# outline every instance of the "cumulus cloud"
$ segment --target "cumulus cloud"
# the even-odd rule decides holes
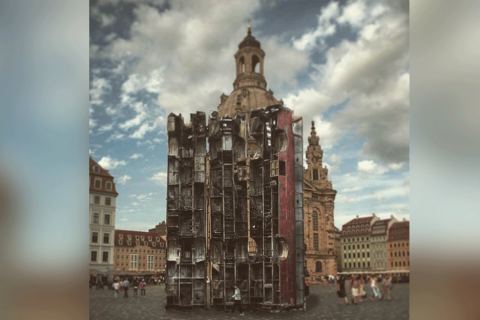
[[[318,23],[317,28],[308,32],[304,33],[300,38],[294,40],[293,44],[296,49],[302,50],[311,49],[316,46],[318,41],[323,41],[325,37],[332,36],[336,31],[336,26],[334,20],[338,17],[339,13],[339,7],[338,2],[330,2],[327,6],[323,8],[320,15],[318,15]]]
[[[344,40],[325,51],[325,62],[315,66],[315,71],[311,75],[314,84],[309,88],[303,88],[297,92],[289,94],[285,100],[308,121],[337,104],[347,101],[346,106],[332,115],[329,120],[334,128],[341,132],[353,132],[364,140],[363,151],[365,156],[387,164],[396,163],[406,163],[408,159],[408,131],[409,87],[408,56],[408,13],[405,9],[390,2],[381,3],[359,1],[350,1],[344,8],[339,9],[339,19],[334,23],[342,23],[351,26],[358,37],[352,40]],[[312,47],[310,52],[315,53],[318,48]],[[320,21],[317,28],[322,29]],[[328,7],[324,7],[321,16]]]
[[[118,178],[118,183],[122,185],[125,185],[130,179],[131,181],[131,176],[127,175],[123,175]]]
[[[160,171],[154,174],[150,177],[151,180],[162,185],[166,185],[167,181],[167,172],[163,171]]]
[[[109,156],[103,156],[98,163],[99,163],[100,166],[107,170],[112,170],[117,168],[118,167],[126,165],[126,161],[122,160],[118,160],[113,158]]]
[[[247,21],[260,6],[260,2],[251,0],[245,1],[219,2],[211,0],[206,3],[178,1],[171,3],[169,10],[160,12],[154,7],[147,5],[138,5],[134,11],[135,21],[131,26],[129,39],[118,38],[112,41],[109,46],[103,48],[99,54],[117,61],[128,59],[135,61],[130,68],[130,75],[123,87],[122,102],[132,98],[132,93],[141,89],[157,95],[156,104],[167,114],[171,112],[187,114],[195,110],[211,111],[217,106],[222,92],[229,93],[232,89],[232,82],[234,78],[234,60],[233,55],[239,42],[245,36]],[[264,46],[267,53],[265,65],[267,79],[272,88],[279,90],[287,85],[295,84],[296,75],[308,65],[308,56],[275,37],[264,37],[254,33]],[[140,130],[133,138],[142,134]],[[152,127],[151,122],[144,130]]]
[[[143,154],[137,153],[135,153],[131,155],[130,158],[131,160],[135,160],[139,159],[143,157]]]
[[[371,160],[363,160],[358,162],[357,167],[358,171],[363,173],[376,174],[382,174],[388,171],[388,169],[383,166],[377,164],[375,161]]]
[[[90,104],[93,105],[101,105],[103,102],[103,96],[107,91],[111,89],[111,86],[107,79],[103,78],[95,78],[91,81],[90,88]]]

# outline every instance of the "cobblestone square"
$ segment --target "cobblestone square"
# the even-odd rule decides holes
[[[319,285],[310,287],[310,295],[307,300],[307,311],[292,311],[272,313],[268,312],[246,310],[245,316],[222,311],[197,309],[193,310],[165,310],[165,291],[163,285],[155,286],[147,286],[147,296],[133,296],[133,290],[129,290],[129,297],[124,299],[122,295],[115,299],[112,290],[90,289],[90,320],[150,320],[191,319],[256,319],[260,320],[275,319],[305,319],[326,320],[330,319],[359,320],[403,320],[409,318],[409,284],[395,284],[392,293],[393,301],[364,302],[357,305],[339,305],[334,286]]]

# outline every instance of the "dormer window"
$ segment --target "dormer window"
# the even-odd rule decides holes
[[[112,190],[112,183],[108,181],[107,183],[106,181],[106,189],[108,190]]]
[[[100,178],[96,178],[94,184],[95,188],[100,189],[101,187],[101,180]]]

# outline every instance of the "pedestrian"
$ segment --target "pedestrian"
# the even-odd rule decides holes
[[[360,292],[360,286],[359,277],[357,276],[352,276],[352,283],[351,288],[352,294],[353,304],[357,304],[359,302]]]
[[[389,275],[385,277],[383,284],[384,289],[385,293],[385,298],[388,300],[392,300],[391,296],[392,282],[392,277]]]
[[[128,298],[128,292],[130,283],[129,282],[128,278],[124,278],[126,279],[123,282],[122,287],[123,285],[124,294],[124,298]]]
[[[345,288],[345,278],[342,276],[341,275],[337,281],[337,294],[340,300],[339,299],[339,303],[343,304],[341,303],[347,304],[349,303]]]
[[[362,302],[366,297],[365,284],[365,280],[363,274],[359,279],[359,301]]]
[[[240,312],[240,316],[243,316],[244,314],[242,308],[242,303],[241,292],[238,286],[236,284],[234,294],[232,297],[234,300],[234,305],[232,310],[232,314],[238,308]]]
[[[146,283],[144,279],[142,279],[139,285],[140,291],[141,296],[145,296],[146,294]]]
[[[376,275],[374,275],[370,277],[370,286],[372,293],[372,301],[375,301],[380,299],[381,297],[380,290],[378,287],[377,283],[377,279]]]
[[[118,298],[120,286],[120,284],[117,279],[115,280],[114,281],[112,287],[113,287],[114,293],[114,298]]]
[[[134,278],[133,285],[133,290],[134,296],[138,296],[138,288],[139,282],[137,278]]]

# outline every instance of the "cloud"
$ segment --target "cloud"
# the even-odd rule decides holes
[[[139,159],[143,157],[143,154],[137,153],[132,154],[129,158],[131,158],[129,159],[135,160]]]
[[[90,104],[93,105],[101,105],[103,102],[103,97],[104,93],[111,89],[111,86],[107,79],[103,78],[95,78],[91,81],[90,90]]]
[[[98,55],[112,59],[117,63],[128,59],[135,62],[130,65],[128,80],[123,84],[121,100],[125,103],[134,99],[135,93],[141,90],[156,95],[156,105],[163,110],[163,116],[171,112],[187,114],[196,110],[211,111],[217,106],[222,92],[229,93],[232,89],[232,82],[235,76],[233,55],[239,43],[245,35],[247,21],[260,7],[260,2],[251,0],[245,1],[221,2],[211,0],[200,2],[186,2],[182,1],[172,2],[169,10],[159,12],[156,8],[144,4],[136,6],[134,10],[135,21],[131,26],[128,39],[118,37],[107,46],[100,49]],[[254,33],[261,42],[267,53],[265,65],[266,77],[272,87],[277,90],[296,83],[296,77],[308,64],[308,55],[294,48],[287,42],[277,37],[265,37]],[[143,131],[153,130],[151,121],[135,134],[131,134],[132,138],[140,137]]]
[[[109,124],[106,124],[100,127],[98,130],[99,133],[102,133],[110,131],[113,129],[114,125],[113,123]]]
[[[409,136],[408,132],[409,86],[408,57],[408,14],[403,7],[390,3],[377,3],[358,1],[352,1],[340,10],[341,21],[335,20],[331,23],[344,23],[352,26],[356,35],[355,39],[344,39],[324,52],[326,61],[314,66],[314,70],[310,75],[312,85],[289,94],[285,100],[292,107],[303,116],[306,122],[335,106],[346,101],[346,105],[337,112],[332,113],[328,120],[336,131],[344,134],[353,133],[363,140],[363,156],[387,164],[408,162]],[[322,48],[314,46],[310,48],[311,54],[319,54]],[[318,28],[322,29],[322,24],[318,21]]]
[[[336,26],[333,20],[337,18],[339,14],[339,7],[337,2],[331,2],[322,9],[320,15],[318,15],[317,28],[308,32],[303,34],[300,38],[294,39],[293,44],[296,49],[301,50],[311,49],[316,46],[318,41],[323,41],[326,37],[334,35],[336,31]]]
[[[131,181],[131,176],[127,175],[123,175],[118,178],[118,183],[122,185],[125,185],[130,179]]]
[[[374,174],[382,174],[388,171],[388,169],[382,166],[378,165],[375,161],[371,160],[363,160],[358,162],[357,167],[358,171],[363,173]]]
[[[99,162],[98,162],[101,167],[107,170],[112,170],[117,168],[118,167],[126,165],[126,161],[122,160],[117,160],[109,156],[105,156],[101,158]]]
[[[167,172],[163,171],[160,171],[151,176],[151,180],[162,185],[166,185],[167,181]]]
[[[343,10],[342,15],[338,18],[338,22],[342,24],[348,23],[355,27],[359,27],[367,15],[366,11],[367,9],[366,5],[364,1],[352,1],[348,4],[347,4]],[[377,11],[374,13],[378,13]]]

